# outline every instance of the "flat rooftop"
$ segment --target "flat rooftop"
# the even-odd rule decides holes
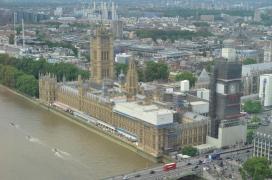
[[[173,123],[173,112],[174,111],[163,108],[159,108],[158,106],[154,105],[141,105],[136,103],[138,102],[127,102],[123,103],[119,103],[114,106],[113,110],[117,113],[127,116],[133,119],[140,120],[156,126],[164,125]]]

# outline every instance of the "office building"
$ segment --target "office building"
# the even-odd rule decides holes
[[[116,54],[115,58],[115,62],[117,63],[124,64],[128,64],[129,62],[130,57],[131,59],[131,55],[124,53],[120,53],[122,54]]]
[[[267,63],[272,62],[272,42],[270,42],[270,44],[266,46],[265,45],[264,52],[264,63]]]
[[[271,106],[272,104],[272,74],[264,74],[260,76],[260,83],[259,94],[259,98],[260,98],[263,105],[263,106],[268,107],[266,106]]]
[[[190,88],[189,80],[184,80],[180,82],[180,91],[183,92],[188,92]]]
[[[268,126],[262,126],[256,130],[256,132],[253,139],[253,156],[258,157],[264,157],[268,159],[269,160],[271,160],[272,156],[272,126],[270,125]]]
[[[114,38],[118,39],[122,39],[123,37],[123,21],[117,20],[112,20],[111,23],[111,27],[113,35]]]

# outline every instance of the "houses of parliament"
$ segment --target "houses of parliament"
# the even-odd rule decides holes
[[[129,62],[126,77],[121,73],[121,77],[115,79],[113,51],[113,39],[111,33],[103,26],[99,26],[96,31],[91,40],[90,51],[91,51],[90,70],[91,76],[89,80],[82,80],[79,76],[77,81],[67,82],[57,82],[57,78],[51,74],[46,74],[40,75],[39,82],[39,96],[42,103],[67,111],[93,125],[95,125],[107,132],[111,133],[122,141],[128,143],[135,149],[157,158],[161,157],[171,151],[176,151],[182,146],[203,144],[206,142],[207,128],[207,121],[195,121],[193,117],[188,116],[183,118],[184,123],[180,123],[181,121],[177,116],[177,112],[174,110],[156,103],[159,96],[157,93],[152,91],[151,96],[139,87],[136,65],[132,58]]]
[[[83,81],[79,75],[78,81],[68,82],[58,82],[55,76],[51,74],[46,74],[40,75],[39,82],[39,96],[42,103],[71,112],[76,115],[101,128],[111,133],[130,144],[136,148],[154,157],[160,157],[167,151],[177,149],[184,140],[179,140],[179,134],[175,125],[175,111],[162,107],[156,105],[151,103],[144,98],[139,98],[138,94],[140,90],[138,86],[138,79],[136,65],[133,59],[130,59],[125,81],[119,81],[115,79],[113,45],[113,39],[110,31],[103,26],[99,26],[96,30],[91,39],[90,51],[91,53],[90,67],[91,79]],[[190,142],[195,145],[205,143],[205,126],[199,126],[198,129]]]

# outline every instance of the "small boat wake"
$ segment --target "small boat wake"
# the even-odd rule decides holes
[[[23,134],[25,135],[26,139],[27,140],[32,143],[35,143],[41,145],[47,149],[51,150],[54,154],[57,157],[64,160],[69,160],[74,162],[87,169],[89,169],[89,167],[80,161],[76,159],[69,153],[64,151],[57,148],[53,148],[53,147],[48,145],[48,144],[42,142],[41,140],[30,135],[30,133],[21,128],[20,127],[19,125],[14,122],[10,122],[9,125],[16,128],[17,129]]]
[[[65,156],[72,156],[67,152],[59,150],[60,153]]]
[[[89,167],[87,165],[72,157],[71,154],[70,154],[67,152],[61,150],[57,148],[53,148],[50,150],[53,150],[51,151],[55,153],[53,154],[59,158],[66,160],[72,161],[77,164],[78,164],[83,167],[87,169],[89,169]]]
[[[62,151],[61,150],[56,148],[53,148],[51,149],[53,153],[54,151],[54,154],[58,157],[63,159],[67,159],[67,157],[71,156],[68,152]]]
[[[54,151],[54,155],[62,159],[64,158],[60,153],[58,149],[57,148],[53,148],[52,151],[53,153]]]
[[[15,122],[10,122],[10,125],[16,128],[19,128],[19,125],[14,123]]]
[[[26,138],[29,142],[31,142],[39,144],[44,145],[38,138],[35,138],[29,135],[27,135]]]

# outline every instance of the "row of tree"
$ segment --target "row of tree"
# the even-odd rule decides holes
[[[251,144],[253,140],[253,137],[256,129],[258,128],[261,121],[256,115],[253,115],[250,121],[248,121],[247,130],[247,142]],[[260,101],[257,101],[249,100],[244,103],[243,108],[244,111],[250,114],[254,114],[259,113],[262,111],[262,106]]]
[[[67,80],[76,80],[78,75],[81,74],[82,78],[84,79],[88,79],[89,77],[89,72],[87,71],[82,70],[75,66],[75,65],[67,63],[49,63],[44,59],[39,60],[35,60],[30,58],[22,58],[20,59],[7,56],[9,55],[4,54],[0,54],[0,64],[13,66],[14,67],[23,72],[27,74],[33,75],[37,80],[39,76],[39,73],[45,73],[49,72],[56,75],[59,81],[62,80],[63,76],[65,76]]]
[[[249,159],[245,162],[240,170],[240,174],[242,175],[243,180],[249,179],[258,180],[270,179],[272,176],[272,170],[270,167],[270,163],[266,158],[260,157],[254,157]]]
[[[155,41],[158,39],[167,40],[171,40],[172,42],[179,39],[187,39],[191,40],[194,37],[205,37],[212,36],[212,33],[206,31],[202,31],[196,32],[184,30],[167,30],[149,29],[140,29],[142,30],[137,30],[136,33],[137,37],[142,38],[151,38]]]
[[[262,105],[261,105],[260,101],[257,101],[249,100],[245,102],[243,108],[245,112],[250,113],[254,113],[252,114],[256,113],[260,113],[262,109]]]
[[[0,54],[0,83],[11,88],[17,89],[19,91],[30,96],[34,96],[38,97],[38,82],[39,74],[47,73],[49,72],[56,75],[59,82],[65,76],[68,81],[76,80],[79,74],[81,75],[83,79],[89,79],[89,72],[80,69],[73,64],[65,63],[56,63],[54,64],[46,62],[44,59],[40,60],[36,60],[28,58],[24,58],[20,59],[9,56],[5,54]]]
[[[256,59],[250,58],[246,58],[248,59],[243,60],[243,65],[256,64],[257,63]]]
[[[38,80],[32,75],[27,74],[21,71],[14,67],[8,65],[4,65],[0,64],[0,83],[10,88],[15,89],[25,94],[33,97],[36,96],[37,98],[38,94]]]
[[[138,77],[139,81],[146,82],[157,80],[161,81],[160,80],[164,81],[168,80],[170,71],[168,65],[165,63],[161,62],[147,61],[143,67],[138,67],[137,69],[138,73]],[[190,84],[190,86],[194,86],[195,83],[197,79],[194,74],[188,71],[184,71],[179,73],[175,76],[175,81],[189,80]],[[115,68],[116,76],[118,76],[122,70],[124,74],[126,74],[128,69],[128,65],[126,64],[117,63],[115,64]]]
[[[147,61],[143,67],[138,67],[137,69],[138,73],[138,77],[139,81],[146,82],[148,82],[156,80],[168,80],[169,74],[169,68],[167,64],[162,62]],[[118,75],[121,73],[121,69],[125,75],[126,74],[128,69],[128,65],[126,64],[124,64],[116,63],[115,66],[116,75]]]
[[[216,19],[217,18],[220,18],[221,14],[227,14],[233,16],[238,16],[242,17],[247,16],[252,16],[254,15],[254,11],[248,10],[226,10],[204,9],[193,9],[175,8],[168,8],[163,10],[164,16],[177,17],[175,16],[183,17],[187,17],[205,15],[214,15]]]
[[[175,79],[176,81],[189,80],[190,84],[190,87],[194,86],[195,83],[197,79],[194,74],[188,71],[184,71],[179,73],[175,76]]]

